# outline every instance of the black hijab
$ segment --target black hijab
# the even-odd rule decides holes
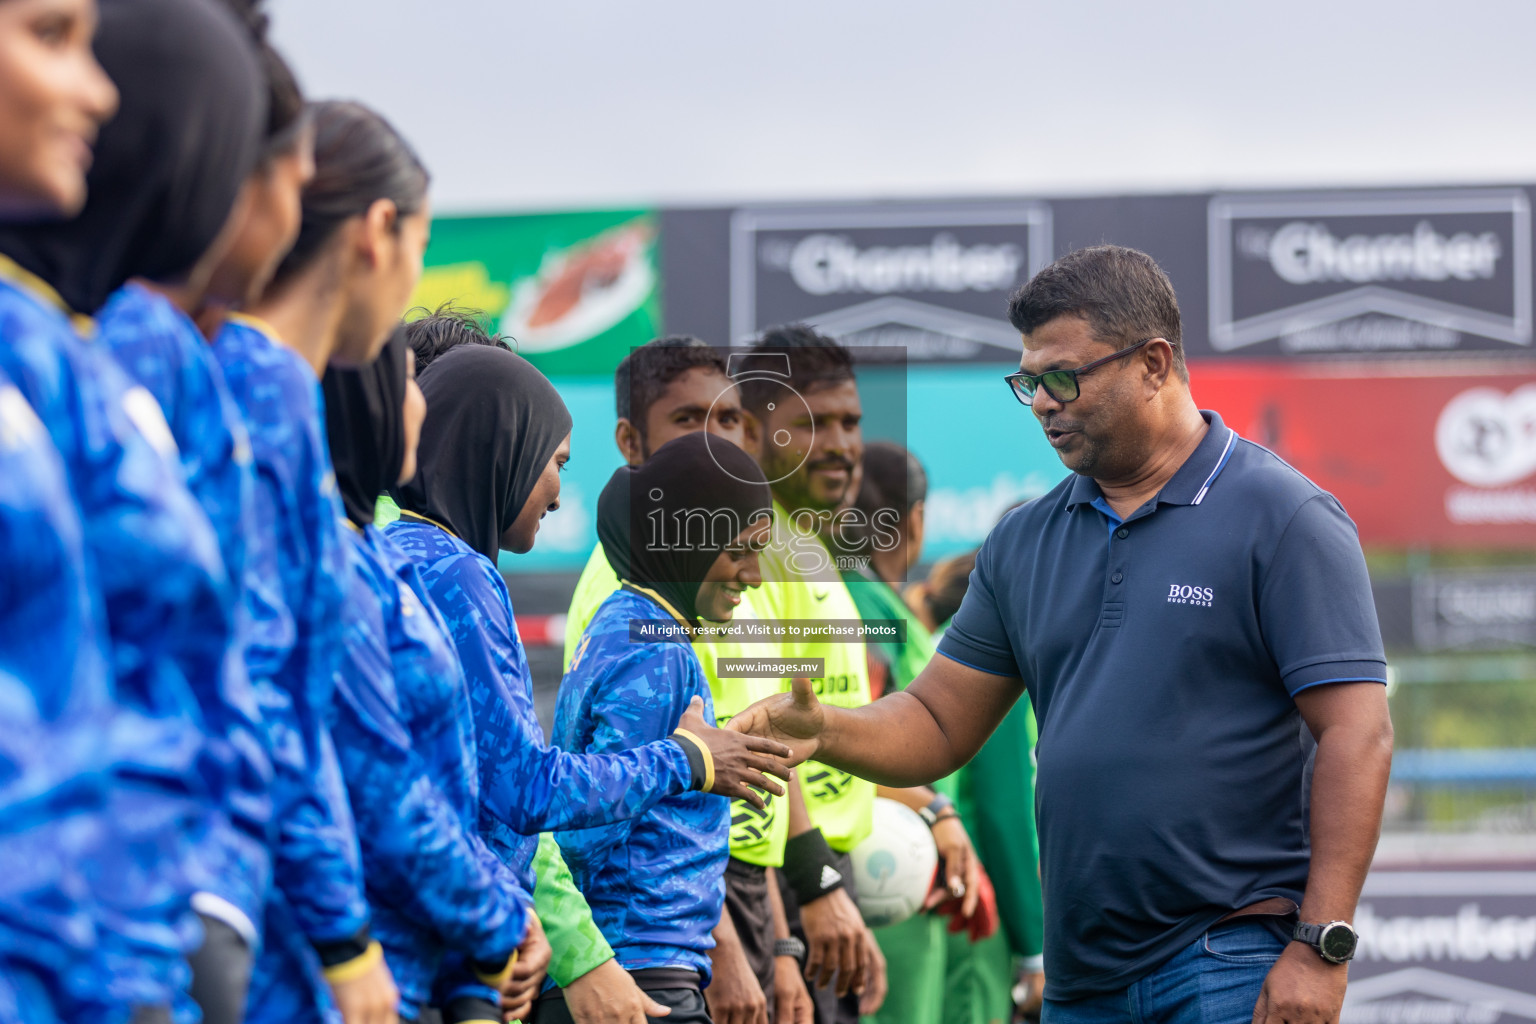
[[[118,114],[101,129],[87,180],[89,195],[81,214],[68,222],[0,226],[0,251],[54,287],[74,312],[92,314],[131,276],[173,283],[189,271],[217,236],[260,152],[265,126],[267,98],[265,82],[250,35],[225,5],[214,0],[101,0],[95,53],[122,96]]]
[[[640,467],[624,466],[616,471],[600,496],[597,509],[597,531],[607,559],[621,580],[656,592],[690,623],[697,624],[697,590],[722,550],[735,541],[735,536],[761,514],[772,515],[772,493],[757,462],[732,443],[698,430],[661,445]],[[686,516],[695,512],[692,528],[685,530]],[[715,527],[716,516],[726,526]]]
[[[391,491],[401,508],[438,522],[483,556],[496,561],[502,534],[513,524],[559,445],[571,430],[572,418],[552,384],[526,360],[501,346],[465,345],[436,357],[418,379],[429,406],[418,451],[419,470],[413,481]]]
[[[338,487],[348,519],[361,528],[372,523],[378,497],[398,481],[405,455],[403,409],[409,376],[408,347],[403,326],[396,329],[375,361],[356,370],[328,367],[322,381],[328,437]]]

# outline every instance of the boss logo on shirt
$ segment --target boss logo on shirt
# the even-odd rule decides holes
[[[1203,607],[1212,607],[1213,595],[1212,588],[1171,584],[1167,599],[1168,603],[1191,605]]]

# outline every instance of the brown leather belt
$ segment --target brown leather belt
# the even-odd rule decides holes
[[[1215,923],[1219,924],[1236,918],[1257,915],[1288,916],[1299,912],[1299,906],[1295,901],[1284,897],[1271,897],[1229,912]]]

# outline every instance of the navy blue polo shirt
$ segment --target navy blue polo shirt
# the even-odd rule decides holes
[[[1292,698],[1307,687],[1345,681],[1385,681],[1385,660],[1367,572],[1354,525],[1336,500],[1264,448],[1242,439],[1209,411],[1207,436],[1159,494],[1121,522],[1090,478],[1076,475],[1005,517],[982,545],[965,599],[938,651],[972,668],[1025,681],[1039,720],[1037,799],[1044,901],[1047,998],[1069,1000],[1122,989],[1166,961],[1229,910],[1272,896],[1302,897],[1310,859],[1304,824],[1304,727]]]

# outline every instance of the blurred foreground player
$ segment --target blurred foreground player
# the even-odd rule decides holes
[[[94,904],[77,867],[101,842],[108,759],[100,742],[111,728],[115,705],[98,593],[88,572],[81,521],[61,457],[40,420],[16,385],[0,370],[0,565],[0,765],[0,918],[0,1021],[47,1024],[98,984],[87,965],[95,944]],[[90,0],[0,1],[0,220],[61,217],[75,214],[86,199],[86,172],[97,127],[115,108],[118,94],[91,54],[96,8]],[[0,319],[0,345],[8,344],[12,321]]]
[[[1337,1020],[1356,939],[1349,925],[1377,839],[1391,755],[1384,658],[1365,564],[1353,525],[1333,497],[1193,404],[1184,367],[1177,304],[1169,280],[1147,255],[1112,245],[1075,251],[1042,271],[1013,297],[1009,316],[1024,338],[1021,371],[1009,379],[1074,477],[1005,517],[983,545],[969,591],[935,658],[908,690],[863,709],[826,708],[804,684],[735,718],[729,727],[775,736],[846,770],[898,785],[931,780],[967,762],[1026,687],[1041,722],[1038,793],[1046,926],[1046,1024],[1130,1022],[1132,1005],[1176,1024],[1323,1024]],[[1312,739],[1317,742],[1310,794],[1302,784]]]

